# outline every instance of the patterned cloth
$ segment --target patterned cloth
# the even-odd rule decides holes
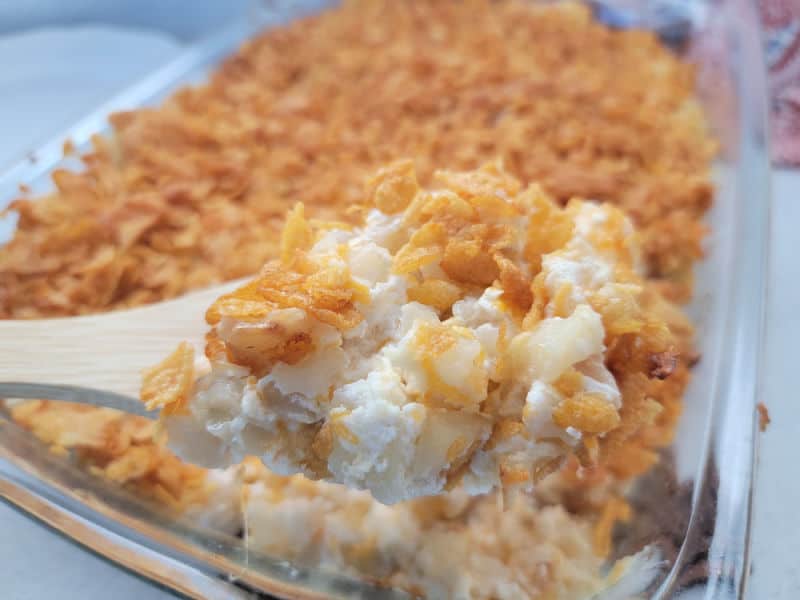
[[[778,165],[800,167],[800,0],[758,0],[763,30],[766,63],[768,68],[771,105],[772,159]],[[704,3],[681,0],[588,0],[599,20],[613,27],[627,28],[638,27],[655,30],[664,42],[678,49],[685,49],[689,42],[689,54],[702,55],[704,63],[711,66],[702,76],[714,77],[715,68],[721,69],[727,58],[727,49],[719,36],[702,36],[698,39],[691,40],[692,22],[697,16],[696,9]],[[706,26],[713,29],[725,25],[713,20],[713,13],[719,0],[705,0],[712,19]]]
[[[760,11],[763,28],[766,60],[769,71],[769,84],[772,101],[771,105],[772,147],[773,159],[779,165],[800,166],[800,0],[760,0]]]

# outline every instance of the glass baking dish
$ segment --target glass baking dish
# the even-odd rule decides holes
[[[756,447],[758,382],[769,210],[769,171],[765,117],[765,83],[756,13],[749,0],[691,3],[675,1],[683,16],[679,28],[659,32],[699,67],[698,92],[722,146],[715,168],[716,200],[707,218],[712,232],[707,241],[707,258],[697,267],[695,297],[688,309],[697,325],[698,349],[704,357],[695,370],[676,439],[658,468],[638,481],[631,496],[637,518],[615,532],[615,559],[649,546],[651,559],[641,563],[648,598],[744,598],[749,567],[748,555]],[[0,496],[115,562],[193,598],[245,598],[255,591],[287,598],[393,598],[407,595],[327,572],[294,566],[283,560],[248,551],[239,538],[223,535],[159,512],[151,505],[77,468],[66,459],[52,454],[0,411]],[[280,2],[259,5],[244,20],[189,49],[180,57],[103,106],[0,177],[0,207],[14,198],[21,183],[36,194],[47,192],[54,168],[78,168],[78,159],[62,157],[62,140],[70,138],[79,153],[89,149],[91,135],[110,131],[105,117],[116,110],[157,104],[177,88],[201,80],[210,69],[256,31],[321,8],[324,2]],[[598,10],[598,16],[615,26],[658,26],[656,4],[662,9],[671,3],[622,2],[625,12]],[[620,589],[608,591],[607,598],[629,597]]]

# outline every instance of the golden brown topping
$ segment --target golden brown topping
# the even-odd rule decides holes
[[[563,396],[568,397],[572,396],[582,391],[584,386],[583,381],[583,375],[573,367],[567,370],[553,383],[553,387],[560,392]]]
[[[584,431],[588,433],[605,433],[619,426],[620,422],[620,416],[614,406],[610,404],[606,398],[597,394],[584,392],[565,398],[555,409],[553,413],[553,420],[558,426],[563,428],[572,427],[579,431]]]
[[[210,329],[205,336],[205,340],[204,355],[210,360],[224,360],[226,357],[226,350],[225,343],[220,338],[216,329]]]
[[[485,287],[492,284],[499,274],[498,266],[489,252],[489,247],[486,243],[486,228],[476,225],[466,232],[463,238],[452,239],[448,242],[441,260],[441,267],[451,279],[464,284],[471,284]]]
[[[604,328],[609,335],[619,336],[629,333],[636,333],[642,330],[644,325],[642,312],[640,306],[639,297],[641,290],[640,286],[634,285],[615,285],[613,295],[596,293],[592,295],[589,300],[593,309],[600,314],[603,320]]]
[[[143,372],[142,377],[141,398],[148,410],[154,410],[161,409],[164,414],[172,414],[181,412],[188,401],[194,382],[194,350],[190,344],[182,342],[173,353],[157,365]]]
[[[524,314],[529,310],[533,302],[533,293],[531,289],[531,281],[522,271],[518,265],[500,253],[496,253],[493,258],[499,269],[499,273],[498,280],[503,291],[502,300],[506,303]]]
[[[294,307],[303,309],[320,321],[342,330],[352,328],[363,319],[355,305],[356,301],[368,302],[368,294],[364,288],[352,280],[348,269],[343,265],[331,262],[325,265],[311,265],[307,272],[287,271],[275,263],[269,263],[262,271],[258,280],[258,292],[268,304],[283,308]]]
[[[467,287],[474,286],[486,287],[499,278],[508,303],[523,311],[527,311],[532,301],[529,281],[516,264],[502,253],[513,245],[516,234],[513,222],[504,222],[525,215],[526,205],[515,202],[520,183],[505,173],[499,165],[490,163],[477,171],[468,173],[438,172],[437,179],[447,188],[433,193],[420,194],[404,215],[406,223],[420,226],[395,258],[395,273],[408,273],[437,261],[450,279]]]
[[[205,315],[206,321],[209,325],[217,325],[223,317],[230,317],[240,321],[256,322],[262,320],[277,307],[270,303],[266,302],[260,291],[260,281],[256,279],[244,285],[235,291],[220,297],[210,306]]]
[[[526,193],[526,200],[531,206],[531,217],[529,223],[529,230],[526,239],[524,254],[534,273],[538,273],[541,266],[541,256],[564,246],[572,236],[573,228],[573,222],[569,215],[560,210],[547,196],[535,188]]]
[[[529,311],[524,318],[523,323],[523,329],[530,330],[534,328],[538,322],[544,318],[545,308],[549,300],[549,295],[545,283],[544,273],[540,273],[534,277],[532,285],[533,302]]]
[[[407,293],[409,300],[419,302],[435,308],[437,312],[442,313],[450,309],[455,302],[460,299],[463,293],[460,287],[448,281],[439,279],[426,279],[421,283],[410,288]]]
[[[458,172],[443,170],[434,173],[434,179],[466,199],[493,197],[509,199],[518,194],[521,186],[519,181],[505,170],[500,162],[495,161],[487,164],[478,171]]]
[[[58,172],[55,193],[42,201],[18,200],[10,208],[21,216],[15,239],[0,252],[0,317],[27,317],[77,314],[152,302],[225,279],[255,273],[265,261],[277,255],[280,217],[300,196],[312,217],[339,217],[358,198],[363,177],[392,157],[414,156],[421,184],[429,184],[436,168],[470,169],[501,156],[506,170],[522,182],[540,181],[559,204],[574,196],[615,202],[624,207],[641,227],[648,271],[666,279],[664,288],[685,298],[690,288],[689,266],[700,253],[704,230],[699,218],[712,200],[707,168],[714,148],[692,97],[693,73],[651,35],[611,31],[593,22],[584,9],[541,8],[522,1],[481,2],[468,6],[422,0],[410,5],[388,1],[348,1],[339,9],[265,33],[245,45],[203,85],[181,91],[161,107],[114,115],[114,138],[96,137],[94,149],[84,157],[86,173]],[[481,193],[480,181],[457,182],[468,193]],[[378,22],[364,23],[365,10],[387,15]]]
[[[310,246],[312,242],[312,231],[305,217],[304,204],[298,203],[288,214],[281,238],[281,262],[285,265],[289,265],[295,257],[298,251],[307,250]]]
[[[401,212],[408,206],[417,194],[418,186],[413,161],[407,160],[397,162],[379,170],[375,176],[368,181],[368,194],[373,204],[382,212],[386,214],[393,214]]]
[[[425,224],[416,231],[409,240],[397,253],[394,258],[393,269],[396,274],[405,274],[422,268],[437,261],[440,257],[447,239],[447,231],[442,224],[435,222],[430,222]]]
[[[231,293],[221,297],[207,310],[206,319],[210,325],[218,325],[223,317],[230,317],[238,321],[259,322],[278,308],[301,308],[322,322],[344,330],[354,327],[363,319],[355,306],[356,301],[368,301],[368,293],[361,285],[352,280],[349,271],[344,265],[331,261],[321,264],[306,260],[300,260],[293,269],[288,269],[277,262],[268,263],[263,269],[259,277]]]

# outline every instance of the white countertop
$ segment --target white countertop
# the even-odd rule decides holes
[[[797,444],[800,421],[800,402],[793,383],[798,377],[798,365],[794,363],[800,352],[792,345],[800,340],[800,253],[797,230],[800,223],[800,171],[773,171],[772,230],[770,249],[771,266],[768,284],[766,343],[762,381],[763,399],[769,410],[772,422],[761,438],[755,502],[752,553],[752,574],[749,597],[755,600],[795,600],[800,597],[800,509],[800,480],[797,476]]]
[[[3,91],[0,103],[0,170],[67,128],[98,105],[179,53],[182,48],[176,41],[162,34],[93,26],[68,29],[48,29],[0,37],[0,87]],[[112,597],[117,600],[174,599],[174,595],[112,564],[0,501],[0,599],[5,600],[98,600]],[[113,44],[114,52],[103,51]]]
[[[797,368],[793,363],[798,351],[788,344],[800,338],[800,275],[796,229],[800,221],[800,172],[776,171],[773,180],[773,234],[771,240],[772,269],[770,273],[764,398],[774,421],[762,438],[753,541],[753,571],[749,597],[759,600],[800,598],[800,570],[796,569],[800,550],[800,483],[794,472],[796,424],[800,422],[800,406],[790,382]],[[0,169],[71,124],[74,120],[180,51],[178,43],[164,35],[97,27],[74,30],[52,30],[19,36],[0,36],[0,89],[4,89],[0,102]],[[112,596],[117,600],[175,598],[172,594],[114,566],[0,502],[0,597],[4,600],[104,600]],[[114,53],[102,52],[113,42]]]

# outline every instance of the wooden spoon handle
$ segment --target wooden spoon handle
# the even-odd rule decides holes
[[[134,398],[138,398],[141,370],[162,361],[182,340],[192,342],[201,356],[205,329],[204,313],[208,306],[219,296],[240,286],[245,280],[239,280],[189,294],[180,298],[147,306],[97,315],[39,320],[0,320],[0,383],[12,382],[74,386],[105,391]]]

